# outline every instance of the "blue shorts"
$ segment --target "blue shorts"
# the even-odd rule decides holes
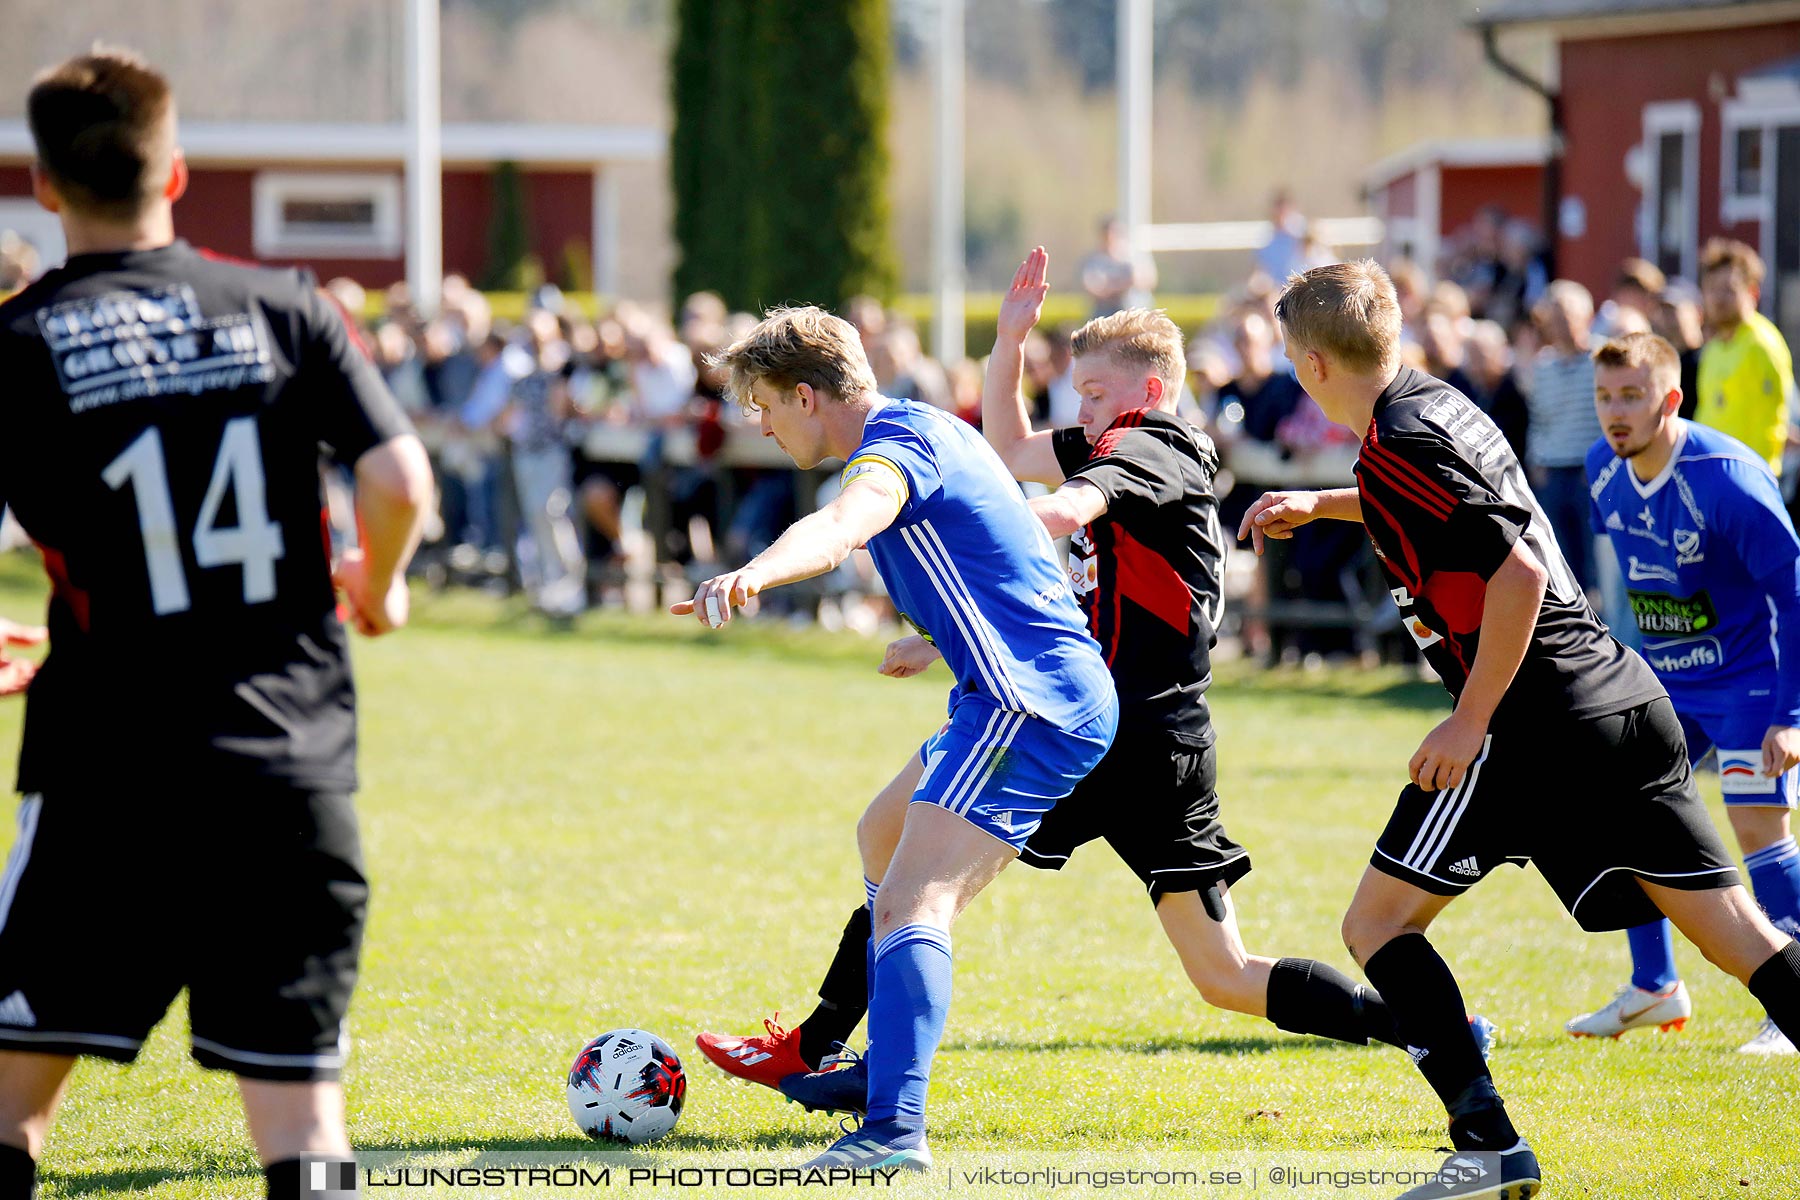
[[[1117,725],[1117,701],[1110,701],[1105,710],[1069,731],[1024,713],[1001,709],[984,696],[972,693],[958,697],[944,726],[921,746],[920,755],[925,768],[910,802],[935,804],[959,815],[1016,850],[1022,848],[1051,806],[1066,796],[1100,761],[1110,747]]]
[[[1800,798],[1800,766],[1772,779],[1762,775],[1762,744],[1769,725],[1767,711],[1749,715],[1738,713],[1724,715],[1682,711],[1679,715],[1691,762],[1698,763],[1710,749],[1716,748],[1724,802],[1728,806],[1773,806],[1795,808]]]

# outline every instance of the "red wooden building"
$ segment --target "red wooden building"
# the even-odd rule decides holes
[[[188,194],[174,207],[178,233],[192,241],[227,255],[311,266],[322,280],[344,274],[372,288],[405,279],[403,177],[406,131],[403,125],[192,122],[181,124],[180,140],[192,170]],[[479,281],[487,265],[497,163],[517,164],[529,244],[551,279],[617,294],[619,196],[612,165],[662,158],[666,139],[658,129],[583,125],[447,124],[442,128],[444,269]],[[62,258],[62,239],[54,217],[37,209],[30,193],[28,167],[34,152],[23,121],[0,121],[0,229],[14,228],[38,245],[47,265]]]
[[[1800,2],[1779,0],[1494,0],[1473,19],[1495,65],[1546,96],[1552,138],[1562,149],[1552,166],[1557,202],[1556,272],[1605,294],[1622,259],[1636,254],[1656,262],[1671,276],[1695,277],[1699,249],[1708,238],[1725,234],[1758,247],[1770,270],[1762,302],[1793,343],[1800,332]],[[1508,57],[1506,33],[1522,29],[1547,30],[1556,45],[1550,78],[1534,81]]]
[[[1472,223],[1477,210],[1493,204],[1511,218],[1522,218],[1538,225],[1543,207],[1544,165],[1549,149],[1548,139],[1540,137],[1426,141],[1375,163],[1363,176],[1363,190],[1372,213],[1382,221],[1385,232],[1379,255],[1385,260],[1406,256],[1430,272],[1438,260],[1441,246]]]

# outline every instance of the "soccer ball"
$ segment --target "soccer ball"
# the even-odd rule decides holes
[[[675,1126],[684,1104],[687,1083],[684,1069],[669,1044],[642,1029],[628,1028],[608,1032],[588,1042],[573,1062],[568,1078],[567,1097],[573,1120],[591,1139],[616,1143],[643,1144],[662,1138]]]

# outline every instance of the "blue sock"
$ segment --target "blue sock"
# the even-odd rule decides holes
[[[1631,928],[1627,931],[1633,967],[1632,984],[1640,989],[1653,992],[1660,991],[1679,979],[1674,960],[1670,922],[1664,919]]]
[[[874,989],[868,1016],[869,1050],[868,1123],[889,1122],[903,1131],[923,1130],[927,1087],[931,1061],[945,1027],[951,992],[952,972],[951,940],[947,932],[916,922],[899,928],[884,936],[875,951]]]
[[[1800,936],[1800,850],[1793,835],[1747,856],[1745,860],[1754,896],[1773,922],[1791,935]]]

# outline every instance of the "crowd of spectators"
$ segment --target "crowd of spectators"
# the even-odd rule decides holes
[[[807,478],[762,447],[755,428],[725,396],[705,360],[754,322],[707,292],[687,297],[670,316],[629,301],[591,319],[550,288],[539,290],[516,328],[495,322],[483,295],[452,276],[437,316],[421,319],[400,287],[374,306],[347,280],[330,284],[349,312],[381,311],[366,327],[372,355],[432,443],[444,485],[442,532],[427,567],[444,578],[523,587],[546,613],[625,602],[630,579],[671,583],[752,556],[835,485],[826,471]],[[1489,413],[1523,462],[1572,568],[1618,629],[1630,623],[1616,571],[1589,528],[1582,458],[1597,436],[1590,352],[1606,336],[1648,328],[1670,339],[1681,353],[1691,412],[1703,345],[1713,328],[1697,287],[1636,258],[1622,262],[1611,290],[1599,303],[1580,283],[1547,277],[1534,228],[1485,209],[1428,270],[1402,257],[1387,264],[1403,306],[1405,362],[1448,381]],[[1284,193],[1272,204],[1270,236],[1246,281],[1223,298],[1214,320],[1190,332],[1190,380],[1180,405],[1222,448],[1221,518],[1229,528],[1263,489],[1348,483],[1359,438],[1327,421],[1293,378],[1273,311],[1284,274],[1335,260]],[[1381,641],[1386,598],[1358,530],[1308,527],[1270,562],[1232,555],[1233,633],[1247,654],[1292,658],[1367,653]],[[861,334],[883,393],[933,404],[978,423],[983,365],[974,359],[939,364],[926,353],[915,324],[871,297],[856,297],[844,310]],[[1079,273],[1095,314],[1150,301],[1155,267],[1124,245],[1118,223],[1108,219]],[[1076,422],[1069,324],[1036,330],[1026,348],[1024,386],[1038,422],[1048,428]],[[805,612],[871,625],[887,614],[868,564],[853,565],[801,603]]]
[[[750,558],[836,485],[829,472],[797,473],[729,399],[706,361],[756,321],[707,292],[686,297],[673,313],[626,300],[592,317],[551,287],[539,288],[515,323],[495,319],[486,295],[450,275],[435,314],[421,314],[401,284],[374,298],[347,278],[326,287],[363,330],[370,355],[431,446],[441,487],[440,513],[420,565],[436,582],[523,590],[541,611],[563,617],[596,605],[655,603],[658,584],[679,590],[698,576]],[[1401,257],[1387,264],[1402,305],[1404,361],[1449,382],[1488,412],[1522,461],[1571,567],[1617,630],[1630,625],[1615,564],[1590,531],[1582,459],[1597,437],[1591,354],[1599,339],[1643,329],[1666,336],[1681,353],[1687,416],[1701,393],[1710,338],[1714,363],[1787,360],[1775,328],[1754,315],[1762,266],[1747,246],[1719,243],[1703,254],[1700,287],[1628,258],[1600,303],[1580,283],[1548,277],[1534,228],[1487,208],[1427,268]],[[1222,449],[1221,521],[1232,530],[1253,498],[1268,488],[1348,484],[1359,437],[1328,422],[1293,378],[1273,311],[1285,275],[1336,260],[1284,192],[1273,200],[1269,234],[1246,280],[1223,297],[1212,321],[1190,331],[1189,381],[1179,405]],[[1390,607],[1358,530],[1311,525],[1270,562],[1233,554],[1227,571],[1236,639],[1247,653],[1275,657],[1368,653]],[[984,364],[932,360],[913,321],[869,296],[846,304],[884,394],[929,403],[978,423]],[[1153,301],[1155,268],[1109,217],[1078,273],[1094,315]],[[1024,388],[1041,427],[1076,423],[1070,323],[1034,331],[1026,347]],[[889,613],[868,563],[855,563],[811,593],[796,592],[797,614],[869,627]],[[23,284],[38,269],[28,243],[0,235],[0,294]],[[1762,451],[1778,470],[1788,435],[1784,406]],[[1764,390],[1791,388],[1791,367],[1779,367]]]

